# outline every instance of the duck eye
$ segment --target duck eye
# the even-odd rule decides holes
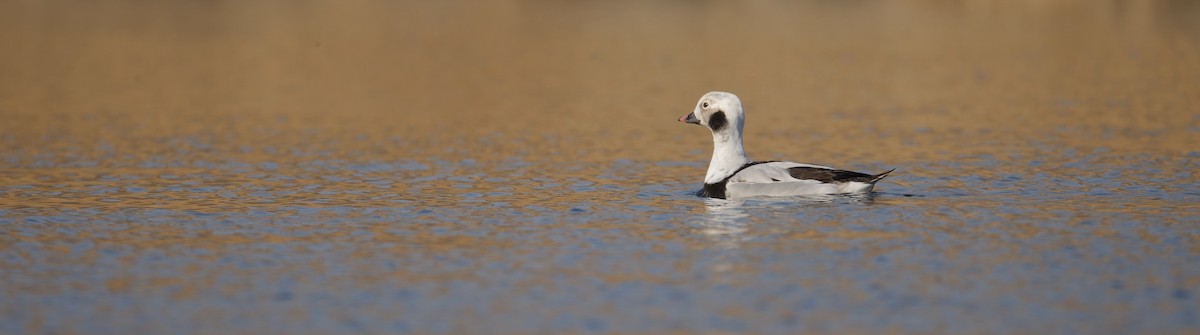
[[[703,102],[702,104],[702,108],[708,108],[709,106],[709,102]]]

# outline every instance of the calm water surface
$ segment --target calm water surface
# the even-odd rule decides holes
[[[285,4],[114,2],[106,4],[1,4],[0,109],[0,333],[278,333],[1106,333],[1195,334],[1200,328],[1200,9],[1187,1],[887,4],[878,2],[770,4],[493,2]],[[676,122],[709,89],[737,92],[747,104],[746,140],[751,158],[799,160],[863,171],[898,168],[871,196],[708,200],[691,195],[701,184],[712,143],[705,129]]]

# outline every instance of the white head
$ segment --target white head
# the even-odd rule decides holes
[[[706,126],[713,134],[715,143],[725,142],[735,139],[740,140],[744,122],[744,114],[742,105],[739,98],[734,94],[726,92],[714,91],[706,94],[699,99],[693,112],[680,118],[678,121]]]
[[[715,91],[706,94],[698,101],[693,112],[679,118],[680,122],[698,124],[707,127],[712,132],[714,145],[713,154],[705,180],[706,183],[716,183],[732,175],[745,164],[750,162],[745,153],[742,142],[742,134],[744,122],[744,111],[739,98],[731,93]]]

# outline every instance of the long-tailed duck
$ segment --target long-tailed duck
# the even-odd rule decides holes
[[[895,169],[873,175],[837,169],[825,166],[792,162],[770,161],[751,162],[746,154],[741,140],[744,123],[744,111],[739,98],[732,93],[715,91],[705,94],[698,102],[694,111],[677,119],[681,122],[703,125],[710,129],[713,137],[714,149],[703,187],[696,195],[700,196],[725,199],[755,196],[781,196],[865,193],[870,192],[875,184]]]

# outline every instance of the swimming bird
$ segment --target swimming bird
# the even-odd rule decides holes
[[[712,158],[709,165],[702,189],[698,192],[698,196],[724,199],[757,196],[782,196],[869,193],[876,183],[895,169],[873,175],[833,168],[825,166],[785,161],[751,161],[747,156],[743,147],[742,136],[745,118],[742,103],[736,95],[726,92],[713,91],[706,94],[699,99],[693,112],[678,118],[680,122],[702,125],[711,130],[714,145]]]

